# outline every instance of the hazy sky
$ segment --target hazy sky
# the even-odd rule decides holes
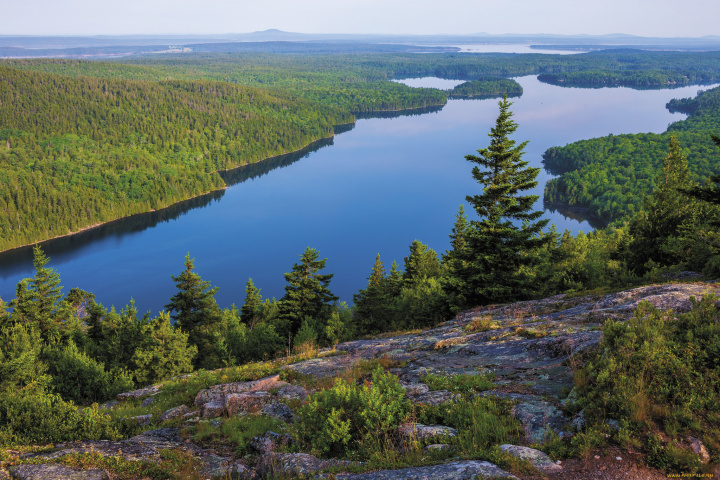
[[[1,35],[20,34],[174,34],[243,33],[274,28],[288,31],[308,33],[404,33],[415,34],[518,33],[595,34],[620,33],[662,37],[720,35],[720,0],[339,0],[0,0],[3,16]]]

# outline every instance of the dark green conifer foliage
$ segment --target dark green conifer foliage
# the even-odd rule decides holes
[[[132,359],[135,369],[135,376],[138,382],[143,383],[154,382],[192,371],[192,361],[198,350],[195,345],[190,345],[188,341],[188,334],[171,325],[168,313],[162,312],[159,316],[150,321],[143,324],[141,330],[141,341],[134,353]]]
[[[35,325],[39,328],[42,337],[46,342],[58,340],[63,324],[69,316],[70,312],[66,303],[62,301],[62,297],[59,274],[46,266],[50,260],[38,245],[33,248],[34,258],[33,262],[36,272],[35,276],[31,279],[25,279],[18,284],[16,292],[16,299],[12,301],[13,314],[21,323]]]
[[[450,249],[443,254],[442,259],[442,263],[445,270],[442,280],[443,289],[447,292],[454,292],[457,298],[449,299],[450,305],[465,305],[467,302],[464,296],[464,289],[462,288],[466,280],[463,276],[467,273],[468,258],[467,249],[468,238],[467,240],[469,226],[463,205],[460,206],[456,215],[456,220],[450,235]]]
[[[656,181],[657,186],[652,195],[645,200],[643,209],[630,225],[630,234],[633,238],[628,247],[628,266],[637,274],[643,274],[656,266],[668,266],[681,263],[685,259],[687,242],[682,240],[683,232],[692,229],[699,221],[700,210],[696,203],[688,201],[678,189],[690,187],[688,164],[674,133],[670,138],[668,156],[664,159],[662,169]]]
[[[251,277],[249,278],[246,287],[246,295],[245,302],[241,308],[240,313],[240,320],[251,328],[256,324],[263,304],[259,289],[255,287]]]
[[[216,338],[217,330],[221,317],[221,312],[214,297],[219,287],[211,288],[209,282],[202,280],[200,276],[194,272],[194,259],[190,259],[189,254],[185,258],[185,270],[178,276],[171,276],[178,290],[165,307],[171,313],[171,317],[182,331],[188,334],[188,341],[190,345],[195,345],[199,351],[194,364],[200,368],[216,368],[221,366],[220,355],[217,351]]]
[[[451,296],[464,304],[452,305],[455,309],[490,303],[526,298],[532,295],[532,285],[524,279],[524,269],[531,268],[536,261],[535,252],[549,240],[542,232],[549,220],[539,220],[542,212],[532,210],[538,195],[521,195],[526,191],[536,187],[539,168],[530,168],[522,158],[525,142],[518,145],[508,137],[517,130],[517,125],[511,118],[510,103],[506,97],[499,103],[500,113],[489,135],[491,139],[489,147],[478,150],[478,155],[467,155],[466,159],[476,164],[472,170],[473,178],[483,187],[482,193],[465,197],[481,219],[471,221],[467,236],[467,250],[463,253],[458,252],[467,264],[458,276],[463,281],[457,287],[458,291],[451,292]]]
[[[403,278],[405,286],[411,286],[424,278],[433,278],[439,276],[441,269],[441,265],[438,259],[436,252],[418,240],[414,240],[410,246],[410,255],[404,258],[404,269]]]
[[[371,333],[387,331],[389,329],[393,315],[393,296],[391,295],[389,281],[386,275],[385,269],[378,253],[371,274],[368,279],[368,284],[366,289],[362,289],[352,297],[355,305],[354,316],[357,321],[359,329],[361,333]]]
[[[720,175],[711,176],[712,185],[706,186],[696,186],[689,188],[684,188],[680,190],[687,195],[703,201],[717,205],[720,205]],[[711,135],[713,142],[718,146],[720,146],[720,136]]]
[[[332,294],[329,288],[329,284],[334,274],[323,274],[319,273],[325,266],[327,259],[319,260],[319,251],[308,246],[300,257],[300,263],[293,265],[291,272],[283,274],[288,284],[284,287],[286,292],[280,303],[280,316],[287,324],[288,331],[282,334],[290,333],[294,335],[300,328],[302,321],[306,318],[311,318],[317,321],[325,320],[331,313],[330,307],[339,298]]]

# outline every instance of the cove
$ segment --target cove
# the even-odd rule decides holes
[[[307,150],[223,173],[230,188],[182,203],[165,210],[131,217],[73,236],[43,243],[43,247],[52,260],[50,266],[60,273],[65,293],[75,286],[93,293],[101,304],[121,308],[134,298],[138,310],[156,315],[176,291],[170,276],[180,274],[186,253],[195,259],[196,272],[220,290],[216,296],[221,307],[243,304],[245,283],[250,276],[264,297],[282,297],[285,283],[283,276],[307,246],[318,249],[322,258],[328,257],[325,272],[336,275],[329,286],[343,300],[352,302],[352,294],[365,286],[377,252],[388,270],[393,260],[401,264],[413,239],[419,239],[440,253],[447,249],[454,216],[467,195],[479,192],[464,156],[488,145],[488,133],[498,114],[497,99],[485,100],[450,100],[445,107],[359,119],[354,126],[340,128],[333,139],[316,143]],[[698,86],[669,90],[634,90],[626,88],[583,89],[559,87],[541,83],[531,76],[516,79],[524,89],[523,97],[512,99],[514,118],[520,126],[514,137],[518,141],[530,140],[524,158],[534,166],[541,166],[541,155],[548,147],[613,133],[663,132],[669,123],[685,118],[682,114],[669,114],[664,105],[672,98],[695,96]],[[13,298],[17,281],[33,275],[31,248],[22,248],[0,254],[0,296],[5,302]],[[589,231],[593,226],[582,218],[570,218],[557,211],[544,212],[560,230]],[[552,176],[542,169],[535,194],[542,196],[544,184]],[[540,199],[536,208],[544,208]]]

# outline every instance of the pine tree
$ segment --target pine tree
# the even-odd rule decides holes
[[[198,352],[195,362],[197,367],[206,368],[218,368],[221,364],[216,344],[217,330],[220,324],[221,312],[214,297],[219,287],[211,288],[209,282],[203,281],[199,275],[194,272],[194,259],[190,259],[189,254],[185,258],[185,270],[178,276],[171,276],[179,291],[172,297],[170,303],[164,307],[171,313],[171,317],[184,333],[188,333],[188,344],[197,346]]]
[[[720,205],[720,175],[715,175],[710,178],[714,185],[704,186],[697,186],[688,188],[684,187],[680,189],[682,193],[700,200],[716,205]],[[711,135],[713,142],[720,147],[720,136]]]
[[[697,205],[687,200],[678,189],[689,187],[689,173],[688,164],[675,135],[671,134],[668,155],[664,160],[662,170],[658,176],[656,188],[650,197],[646,198],[641,212],[632,222],[629,230],[632,240],[629,244],[627,253],[628,265],[635,273],[642,274],[656,266],[668,266],[682,263],[686,255],[683,250],[682,232],[692,228],[698,223],[700,213]]]
[[[263,304],[259,289],[255,287],[251,277],[249,278],[246,287],[246,296],[245,301],[240,311],[240,320],[251,328],[257,323],[258,316]]]
[[[71,314],[66,303],[62,301],[62,297],[59,274],[53,270],[46,267],[50,260],[39,246],[34,246],[33,251],[34,258],[33,262],[36,272],[35,276],[31,279],[26,279],[18,283],[16,297],[12,302],[13,314],[21,323],[35,325],[39,328],[42,338],[47,342],[58,339],[64,323]]]
[[[442,259],[442,263],[445,270],[441,283],[449,296],[452,292],[457,296],[448,300],[449,304],[454,305],[466,305],[467,302],[463,295],[464,291],[463,286],[466,280],[463,276],[467,272],[468,256],[467,250],[468,246],[468,231],[469,225],[465,214],[463,205],[460,206],[456,215],[456,220],[450,235],[450,249],[443,254]]]
[[[404,272],[403,274],[404,286],[411,286],[424,278],[434,278],[440,275],[441,267],[436,252],[418,240],[414,240],[410,246],[410,255],[404,258]]]
[[[497,302],[503,302],[531,296],[533,288],[524,278],[523,270],[530,268],[537,262],[536,251],[548,242],[548,237],[541,232],[549,220],[539,220],[542,211],[533,211],[533,205],[539,197],[535,195],[522,195],[521,193],[536,187],[539,168],[530,168],[527,161],[521,160],[527,141],[518,145],[508,137],[517,130],[517,125],[511,118],[512,114],[509,109],[512,104],[505,98],[499,103],[500,113],[489,135],[491,139],[489,147],[477,150],[479,155],[466,155],[466,159],[476,164],[472,170],[472,176],[483,188],[482,193],[465,197],[481,219],[471,221],[467,233],[467,247],[464,252],[455,251],[465,264],[455,275],[460,281],[449,297],[461,303],[452,306],[456,309]]]
[[[330,306],[339,299],[329,291],[329,284],[334,274],[323,274],[319,273],[325,266],[327,259],[319,260],[319,252],[308,246],[300,257],[300,263],[293,265],[291,272],[283,274],[288,284],[285,288],[286,293],[280,302],[279,309],[280,318],[286,322],[288,331],[282,334],[290,333],[294,335],[299,329],[304,319],[309,318],[317,321],[326,319],[330,313]]]
[[[361,333],[374,333],[388,331],[392,318],[393,311],[392,307],[393,299],[390,294],[388,280],[386,277],[385,269],[378,253],[371,274],[368,278],[368,284],[366,289],[362,289],[352,297],[355,306],[354,315],[357,321],[359,329]]]

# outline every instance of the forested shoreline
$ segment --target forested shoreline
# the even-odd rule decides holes
[[[682,108],[689,115],[687,119],[670,124],[666,132],[659,134],[652,133],[615,135],[579,141],[563,147],[552,147],[543,154],[544,163],[548,168],[561,172],[560,177],[548,181],[545,188],[545,201],[563,203],[571,206],[588,208],[592,213],[607,222],[620,222],[629,220],[640,210],[643,197],[648,196],[657,185],[655,173],[659,167],[664,156],[671,136],[675,135],[688,159],[691,181],[699,182],[720,172],[720,166],[717,161],[718,154],[710,135],[720,131],[720,87],[702,92],[695,98],[672,100],[667,106],[674,109]]]

